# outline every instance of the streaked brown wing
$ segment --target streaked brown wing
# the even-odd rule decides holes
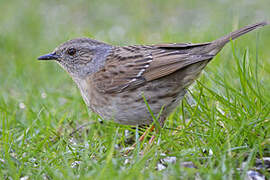
[[[189,43],[175,43],[165,44],[161,44],[153,45],[156,47],[168,49],[179,49],[188,48],[192,48],[202,46],[208,45],[212,42],[207,42],[203,43],[195,43],[197,44]]]
[[[141,86],[144,82],[151,81],[163,77],[191,64],[202,61],[211,59],[214,57],[212,55],[190,54],[190,48],[202,47],[207,45],[210,43],[206,43],[202,44],[167,44],[148,46],[134,46],[118,47],[114,49],[112,54],[107,57],[107,60],[104,68],[92,76],[96,86],[100,91],[108,93],[115,93],[134,88]]]
[[[146,82],[145,77],[144,79],[143,74],[153,60],[152,55],[144,49],[137,46],[128,46],[124,47],[116,47],[112,52],[107,58],[106,63],[103,69],[93,75],[93,79],[98,90],[103,92],[110,93],[121,92],[121,91],[136,87]]]

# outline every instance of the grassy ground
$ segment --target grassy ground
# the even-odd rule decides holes
[[[157,138],[153,145],[139,144],[128,156],[123,153],[124,148],[130,147],[130,139],[136,139],[141,132],[129,126],[120,125],[110,122],[98,123],[98,116],[88,111],[75,85],[67,74],[54,63],[37,62],[37,57],[51,51],[60,43],[75,37],[86,36],[117,45],[132,44],[148,44],[164,42],[200,42],[212,40],[244,25],[263,20],[270,20],[269,1],[236,1],[232,0],[211,2],[195,0],[183,2],[173,1],[88,1],[39,1],[31,0],[21,1],[17,0],[13,1],[1,0],[0,5],[0,127],[0,179],[72,179],[76,178],[85,179],[185,179],[189,178],[216,179],[244,179],[247,171],[255,168],[256,161],[270,156],[270,74],[270,31],[269,26],[245,36],[227,45],[223,50],[207,67],[198,81],[190,88],[190,92],[172,115],[167,120],[164,128],[158,134],[154,133]],[[269,178],[270,172],[263,168],[257,171]],[[80,130],[74,131],[86,123],[91,123]],[[188,163],[194,167],[188,168],[183,165]]]

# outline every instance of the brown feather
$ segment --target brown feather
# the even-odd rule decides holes
[[[133,46],[115,47],[111,54],[107,58],[105,67],[93,75],[93,79],[98,90],[102,92],[111,93],[118,93],[141,86],[146,82],[152,81],[171,74],[186,67],[199,62],[211,60],[222,48],[230,39],[234,39],[246,33],[266,24],[267,23],[263,22],[244,27],[221,38],[212,42],[200,43],[195,44],[187,43],[181,43],[163,44],[148,46]]]
[[[100,91],[110,93],[122,92],[122,91],[138,87],[147,81],[151,81],[163,77],[172,73],[191,64],[203,61],[212,59],[214,57],[211,55],[193,55],[186,52],[186,48],[188,49],[193,47],[196,48],[209,45],[209,43],[203,43],[201,44],[168,44],[148,46],[133,46],[117,47],[108,57],[104,68],[95,74],[93,78],[96,83],[96,86]]]

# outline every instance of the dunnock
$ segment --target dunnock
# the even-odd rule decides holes
[[[202,70],[224,46],[228,42],[259,27],[266,25],[266,22],[262,22],[246,26],[225,36],[211,42],[195,44],[185,43],[181,43],[149,45],[114,46],[101,42],[87,38],[79,38],[68,41],[59,46],[50,54],[45,55],[38,58],[40,60],[56,60],[71,76],[79,88],[82,96],[87,106],[94,112],[98,114],[105,119],[111,119],[120,124],[135,125],[146,125],[152,123],[152,118],[146,106],[143,96],[145,97],[153,113],[157,116],[163,106],[162,116],[161,114],[159,121],[162,126],[165,119],[179,103],[185,94],[188,87],[199,75]]]

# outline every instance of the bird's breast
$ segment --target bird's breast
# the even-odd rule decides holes
[[[89,90],[91,89],[90,86],[92,86],[88,83],[87,79],[81,79],[73,78],[73,79],[77,85],[77,86],[79,89],[82,97],[87,106],[90,106],[91,103],[90,102]]]

